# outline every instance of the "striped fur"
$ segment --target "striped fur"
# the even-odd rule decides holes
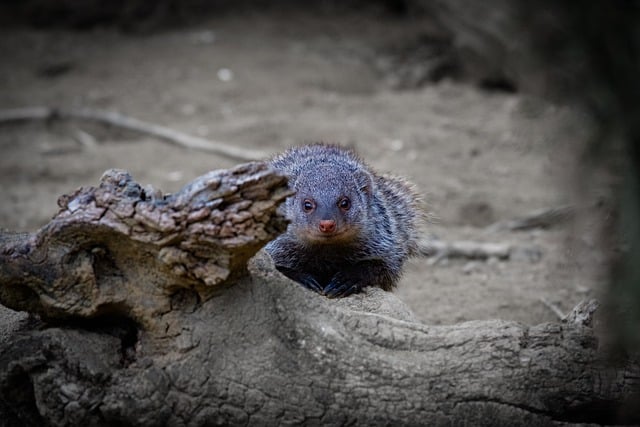
[[[366,286],[378,286],[389,291],[397,284],[404,263],[408,257],[416,254],[418,237],[424,216],[419,199],[411,184],[399,177],[377,174],[352,151],[335,145],[312,144],[293,148],[273,158],[270,165],[289,177],[289,187],[297,192],[286,201],[285,212],[290,222],[287,232],[268,244],[266,248],[281,271],[307,287],[330,296],[345,296]],[[330,239],[316,239],[318,219],[334,219],[341,233]],[[302,202],[308,199],[317,200],[319,214],[315,216],[302,211]],[[337,208],[336,203],[342,196],[351,199],[351,207],[346,213]]]

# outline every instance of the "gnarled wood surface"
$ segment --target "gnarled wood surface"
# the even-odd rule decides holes
[[[124,171],[110,170],[104,174],[98,187],[82,188],[57,200],[61,209],[49,224],[34,234],[6,235],[2,240],[0,279],[0,302],[13,309],[30,311],[46,318],[94,318],[106,315],[117,315],[129,318],[149,329],[154,327],[159,316],[171,310],[171,298],[182,291],[191,292],[199,299],[207,299],[217,289],[245,272],[247,260],[266,243],[286,228],[286,221],[275,213],[277,206],[291,193],[286,187],[286,179],[270,170],[264,162],[244,164],[228,171],[214,171],[195,180],[173,195],[165,195],[150,188],[143,188]]]
[[[284,425],[557,425],[640,421],[632,412],[623,412],[638,390],[640,371],[637,362],[627,358],[613,367],[600,348],[590,324],[593,305],[580,306],[563,324],[546,324],[533,327],[506,321],[479,321],[447,326],[428,326],[416,323],[410,311],[391,294],[375,288],[343,300],[331,300],[306,290],[278,274],[263,251],[246,266],[249,257],[287,225],[275,208],[289,193],[283,179],[261,163],[249,163],[228,171],[211,172],[170,196],[142,188],[122,171],[108,171],[97,188],[82,189],[60,199],[61,210],[46,227],[33,234],[5,234],[0,241],[0,302],[12,308],[40,314],[44,322],[13,334],[0,351],[0,425]]]

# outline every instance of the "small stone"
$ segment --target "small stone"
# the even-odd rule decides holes
[[[233,72],[230,69],[226,68],[222,68],[217,71],[217,76],[220,81],[227,82],[233,80],[234,76]]]

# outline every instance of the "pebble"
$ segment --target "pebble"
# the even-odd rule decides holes
[[[226,68],[222,68],[217,71],[217,76],[220,81],[227,82],[233,80],[234,76],[233,72],[230,69]]]

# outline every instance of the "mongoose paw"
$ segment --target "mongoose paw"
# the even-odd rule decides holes
[[[292,280],[296,281],[304,287],[318,293],[322,293],[323,289],[316,279],[310,274],[295,271],[295,270],[284,267],[276,267],[280,272]]]
[[[339,298],[346,297],[354,293],[358,292],[362,289],[362,285],[358,282],[354,283],[354,282],[344,278],[338,273],[332,279],[327,286],[323,290],[324,295],[330,298]]]

